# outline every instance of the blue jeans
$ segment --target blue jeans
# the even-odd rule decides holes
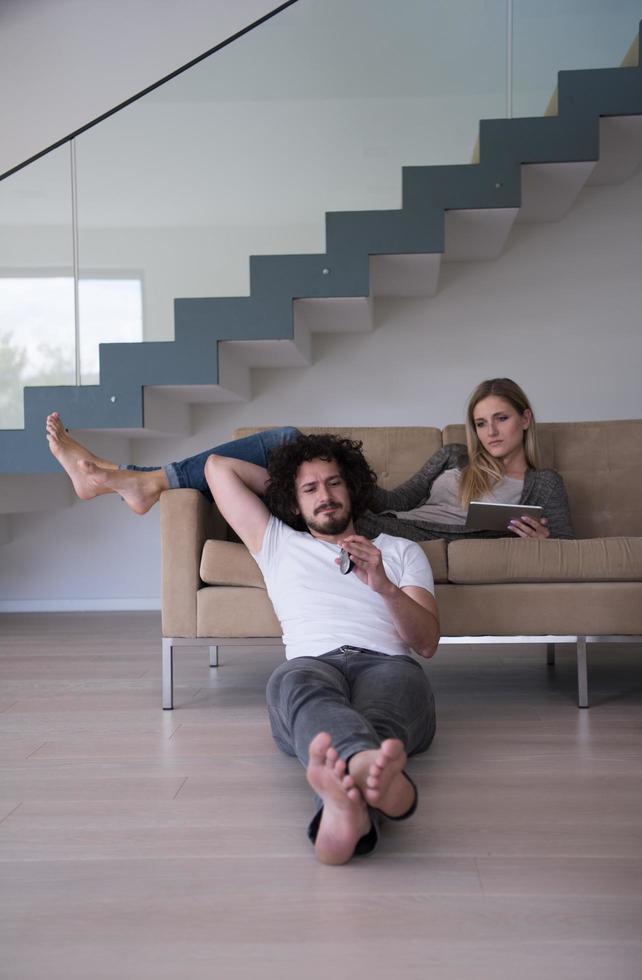
[[[298,429],[289,426],[264,431],[214,447],[208,450],[180,461],[160,466],[140,466],[128,465],[121,468],[138,471],[149,471],[164,469],[170,489],[185,488],[197,489],[211,500],[212,497],[204,475],[204,469],[207,458],[211,455],[215,454],[254,463],[265,468],[269,451],[295,439],[300,434]]]
[[[408,756],[425,751],[434,737],[436,722],[434,697],[427,677],[421,665],[410,656],[394,656],[349,646],[343,646],[319,657],[301,657],[283,662],[270,676],[267,687],[268,710],[274,741],[285,754],[295,756],[307,767],[309,743],[321,731],[329,733],[339,756],[347,761],[357,752],[377,748],[385,738],[401,739]],[[370,808],[372,831],[357,844],[356,853],[369,853],[377,844],[379,814]],[[321,816],[322,802],[317,796],[315,815],[308,828],[308,836],[314,841]]]

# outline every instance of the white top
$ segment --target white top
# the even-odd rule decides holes
[[[429,497],[417,507],[409,511],[394,511],[395,516],[402,519],[425,521],[432,524],[455,525],[466,525],[467,511],[462,506],[459,494],[460,469],[452,468],[446,470],[437,476],[432,484]],[[523,488],[523,480],[505,476],[489,492],[481,498],[484,502],[489,502],[515,504],[519,503]]]
[[[392,655],[407,655],[410,651],[397,632],[383,599],[351,572],[343,576],[335,562],[340,550],[338,545],[313,537],[310,533],[297,531],[272,516],[269,521],[261,549],[254,557],[263,574],[269,596],[282,628],[287,660],[302,656],[318,656],[344,645],[358,646]],[[386,575],[397,587],[418,586],[434,595],[433,575],[424,552],[415,542],[380,533],[372,542],[381,551]]]

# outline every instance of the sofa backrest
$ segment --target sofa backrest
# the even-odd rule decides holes
[[[642,420],[623,421],[537,423],[541,454],[541,466],[558,470],[564,479],[569,498],[573,526],[578,537],[642,536]],[[455,442],[465,442],[464,425],[449,425],[443,431],[443,445]]]
[[[562,475],[568,492],[573,526],[578,537],[642,536],[642,420],[618,421],[538,423],[542,467],[555,469]],[[363,442],[364,452],[384,488],[391,488],[408,478],[442,445],[465,442],[464,425],[447,425],[443,431],[430,427],[300,427],[306,433],[330,431]],[[238,438],[268,427],[238,428],[233,435]]]
[[[416,472],[433,453],[442,447],[441,429],[430,427],[311,427],[300,426],[301,431],[307,434],[326,432],[332,432],[344,437],[361,441],[366,458],[377,475],[380,485],[386,488],[394,487]],[[266,427],[237,428],[234,433],[234,438],[250,435]]]

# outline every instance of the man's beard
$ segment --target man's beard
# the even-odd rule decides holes
[[[308,529],[324,535],[334,535],[341,534],[347,528],[351,521],[352,517],[351,510],[340,510],[331,512],[331,516],[322,523],[313,518],[305,521]]]

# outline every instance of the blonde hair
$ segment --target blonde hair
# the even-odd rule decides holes
[[[483,498],[504,476],[504,470],[501,461],[494,458],[485,450],[479,439],[474,420],[474,412],[478,403],[489,396],[504,398],[522,417],[527,410],[531,415],[530,424],[524,432],[524,450],[527,466],[531,468],[537,468],[539,464],[539,454],[534,413],[526,395],[519,385],[507,378],[496,378],[482,381],[471,394],[467,406],[465,423],[468,454],[468,464],[463,468],[460,483],[460,495],[463,506],[467,507],[471,500]]]

